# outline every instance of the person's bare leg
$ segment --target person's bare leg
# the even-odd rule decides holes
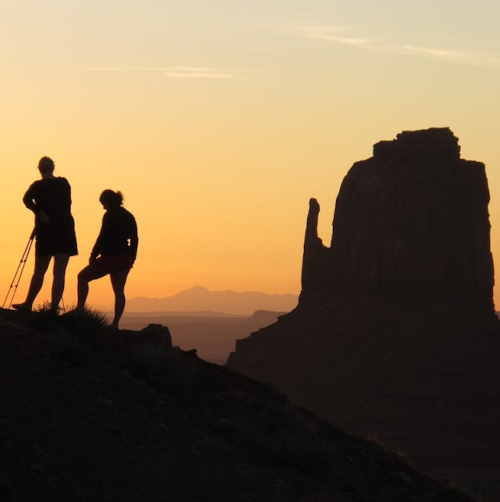
[[[114,317],[113,321],[111,325],[112,328],[118,329],[119,322],[124,311],[126,300],[124,292],[125,285],[128,277],[129,270],[122,271],[110,274],[111,281],[115,297],[115,306]]]
[[[65,275],[67,266],[70,256],[66,254],[57,254],[54,258],[53,276],[52,295],[52,300],[51,309],[53,312],[57,311],[60,301],[62,297],[65,285]]]
[[[78,297],[76,310],[83,311],[85,307],[85,305],[89,290],[89,282],[98,279],[108,274],[104,271],[93,265],[89,265],[81,270],[78,276],[78,282],[77,291]]]
[[[30,285],[26,299],[23,303],[19,304],[13,304],[12,306],[17,310],[31,310],[35,299],[38,294],[43,286],[44,278],[46,272],[48,268],[51,258],[51,256],[46,256],[40,257],[36,256],[35,259],[35,266],[33,275],[31,279]]]

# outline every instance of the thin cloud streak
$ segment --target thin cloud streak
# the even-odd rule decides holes
[[[491,68],[500,68],[500,60],[498,56],[493,56],[489,53],[476,51],[463,51],[449,50],[436,47],[424,47],[408,44],[391,44],[365,38],[347,36],[343,35],[347,28],[337,27],[314,26],[312,27],[303,27],[298,30],[299,37],[342,45],[347,45],[367,50],[388,53],[394,53],[418,57],[424,57],[443,60],[458,64],[477,66]]]
[[[191,79],[227,79],[231,80],[236,79],[249,79],[252,72],[210,69],[211,68],[181,67],[170,68],[162,72],[164,76],[172,78]]]
[[[425,55],[433,57],[460,61],[461,60],[471,59],[475,56],[469,52],[463,51],[454,51],[438,49],[427,48],[415,46],[405,45],[401,47],[401,51],[407,53],[411,53]]]
[[[345,36],[338,35],[338,32],[346,31],[346,28],[332,27],[311,26],[301,28],[300,31],[303,37],[311,39],[322,40],[345,45],[360,46],[368,46],[373,43],[370,39]]]
[[[148,72],[160,74],[168,78],[201,80],[205,79],[210,80],[218,79],[223,80],[249,80],[261,75],[263,72],[238,70],[224,70],[211,68],[183,66],[177,67],[92,67],[86,68],[82,71],[97,72]]]

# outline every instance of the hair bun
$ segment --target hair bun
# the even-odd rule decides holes
[[[111,206],[116,207],[122,205],[124,198],[122,192],[118,191],[114,191],[110,189],[105,189],[101,194],[99,199],[101,203],[105,202]]]

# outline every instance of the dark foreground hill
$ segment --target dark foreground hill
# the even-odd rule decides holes
[[[342,502],[467,501],[465,496],[417,472],[395,455],[384,450],[378,445],[344,433],[304,410],[290,404],[286,397],[264,384],[256,382],[226,368],[204,362],[193,353],[171,347],[169,331],[158,325],[139,331],[107,332],[94,317],[71,315],[52,317],[48,313],[24,314],[1,310],[0,318],[0,502],[25,502],[152,501],[156,502],[263,501]]]

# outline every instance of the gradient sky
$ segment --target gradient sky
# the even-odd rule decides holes
[[[71,182],[80,255],[69,262],[65,303],[75,302],[76,274],[86,263],[103,218],[98,196],[104,188],[124,191],[126,206],[138,219],[140,237],[139,256],[127,286],[127,296],[167,296],[197,284],[213,290],[256,290],[271,293],[299,293],[303,241],[309,197],[316,197],[321,205],[320,235],[329,246],[334,202],[343,177],[354,162],[370,157],[373,144],[405,130],[449,126],[460,139],[463,158],[486,163],[491,195],[492,247],[497,264],[500,257],[500,138],[500,38],[498,26],[500,3],[496,0],[423,0],[408,2],[388,0],[33,0],[2,0],[0,20],[1,122],[1,153],[4,173],[0,203],[4,233],[0,263],[0,282],[6,293],[30,233],[34,218],[20,201],[29,184],[38,178],[37,161],[43,154],[54,158],[57,173]],[[110,304],[111,289],[107,279],[92,283],[89,301],[100,307]],[[24,297],[33,265],[32,256],[18,291],[19,301]],[[46,287],[36,301],[49,299]]]

